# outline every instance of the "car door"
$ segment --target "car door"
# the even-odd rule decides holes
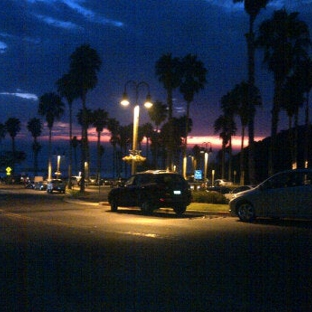
[[[261,187],[261,191],[259,195],[259,200],[258,204],[261,208],[263,216],[276,217],[295,217],[298,213],[298,202],[297,196],[298,190],[295,184],[292,183],[294,178],[292,172],[287,172],[285,173],[277,174],[266,181]]]
[[[138,176],[133,176],[127,180],[124,186],[119,188],[118,201],[118,205],[127,207],[136,206],[137,204],[137,200],[138,180]]]
[[[306,171],[300,173],[299,182],[298,184],[296,197],[297,199],[297,204],[298,210],[297,208],[298,217],[308,218],[312,218],[312,172]]]

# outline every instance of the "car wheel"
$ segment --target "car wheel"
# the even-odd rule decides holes
[[[186,210],[186,206],[182,205],[178,205],[180,206],[175,206],[174,208],[174,212],[178,215],[182,215]]]
[[[113,199],[112,201],[111,199],[110,207],[111,205],[111,210],[112,212],[116,212],[118,210],[118,206],[117,201]]]
[[[151,214],[155,208],[154,207],[150,201],[147,201],[143,202],[143,203],[141,207],[141,211],[145,214]]]
[[[252,205],[249,203],[245,202],[240,204],[239,205],[237,209],[237,214],[240,220],[244,222],[250,222],[254,220],[255,218],[255,213],[253,205]]]

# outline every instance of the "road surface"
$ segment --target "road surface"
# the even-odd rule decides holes
[[[139,210],[122,209],[118,214],[110,212],[109,207],[96,204],[82,204],[64,201],[64,195],[28,190],[1,190],[0,195],[0,228],[1,290],[0,311],[310,311],[312,307],[311,296],[312,270],[312,222],[306,221],[284,220],[280,221],[260,220],[251,224],[242,223],[235,218],[220,216],[205,216],[194,213],[189,213],[180,218],[165,210],[150,216],[143,216]]]

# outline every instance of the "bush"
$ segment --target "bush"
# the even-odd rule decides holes
[[[211,192],[203,191],[193,191],[192,194],[193,200],[194,202],[205,203],[225,204],[229,203],[228,202],[224,195],[223,195],[220,193],[212,191]]]

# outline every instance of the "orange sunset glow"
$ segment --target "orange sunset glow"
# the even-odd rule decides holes
[[[188,148],[192,148],[195,144],[201,147],[205,147],[206,143],[210,143],[213,150],[220,150],[222,147],[222,140],[218,135],[212,136],[193,136],[189,135],[188,138]],[[52,139],[53,142],[62,141],[68,141],[68,134],[64,134],[64,129],[61,131],[54,131]],[[232,146],[233,150],[239,151],[241,147],[241,136],[232,136]],[[93,127],[88,130],[88,136],[89,142],[97,142],[97,133]],[[105,128],[101,135],[101,143],[108,143],[110,139],[110,132]],[[75,136],[79,139],[81,135],[81,130],[76,128],[73,132],[73,136]],[[44,141],[48,140],[48,135],[44,134],[39,138]],[[248,138],[246,135],[244,142],[244,147],[248,146]],[[264,139],[264,137],[255,137],[255,141],[260,141]],[[141,144],[145,145],[146,141],[146,138],[144,138]]]

